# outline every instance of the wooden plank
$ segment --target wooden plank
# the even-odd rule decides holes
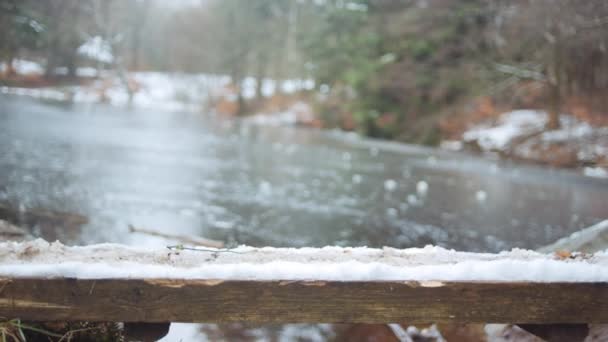
[[[171,322],[215,322],[292,323],[298,322],[355,323],[421,322],[514,323],[554,324],[561,323],[608,323],[608,283],[509,283],[471,282],[411,282],[259,281],[167,280],[159,279],[115,279],[93,280],[65,279],[0,279],[0,317],[39,321],[69,320],[74,321]]]

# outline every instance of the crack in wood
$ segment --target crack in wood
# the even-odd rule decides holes
[[[33,308],[48,309],[72,309],[72,306],[69,306],[52,303],[42,302],[27,300],[11,298],[0,298],[0,306],[10,306],[14,308],[24,308],[29,309]]]

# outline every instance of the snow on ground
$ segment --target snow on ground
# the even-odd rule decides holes
[[[565,114],[560,116],[560,129],[545,131],[545,126],[548,120],[546,112],[530,110],[518,110],[505,113],[500,116],[497,122],[488,122],[472,128],[463,134],[463,141],[470,145],[476,145],[483,151],[488,151],[505,153],[518,159],[532,160],[558,166],[578,167],[582,165],[597,165],[594,167],[587,167],[582,170],[585,175],[604,178],[608,176],[608,127],[593,127],[587,123]]]
[[[277,126],[291,126],[301,124],[306,125],[312,123],[315,119],[312,109],[309,105],[303,102],[296,102],[284,111],[273,113],[261,113],[246,118],[245,121],[258,125]]]
[[[594,127],[571,116],[563,115],[560,118],[561,129],[545,131],[538,135],[525,140],[514,147],[512,152],[517,158],[545,161],[555,165],[573,166],[586,165],[597,165],[595,167],[583,169],[584,174],[590,176],[601,176],[608,166],[608,127]]]
[[[593,128],[587,123],[579,121],[572,117],[573,116],[561,115],[560,120],[561,128],[556,130],[547,131],[542,133],[541,138],[543,141],[550,142],[560,142],[567,141],[574,138],[583,138],[589,136],[593,134]]]
[[[600,178],[608,178],[608,170],[604,168],[598,167],[585,167],[583,171],[584,175],[591,177]]]
[[[153,108],[172,111],[179,111],[188,110],[193,111],[200,110],[210,98],[224,98],[231,102],[237,102],[237,95],[230,90],[230,78],[222,75],[151,72],[136,72],[128,75],[137,88],[131,105],[141,108]],[[102,102],[101,98],[95,96],[100,90],[106,87],[104,94],[110,104],[121,106],[128,105],[128,93],[126,88],[116,76],[105,80],[98,81],[91,87],[80,87],[74,100],[87,99],[83,102]],[[302,102],[298,102],[289,107],[286,111],[269,115],[262,114],[253,116],[251,120],[253,123],[267,125],[291,125],[313,119],[310,106]],[[263,81],[262,92],[263,96],[273,96],[279,87],[286,93],[292,93],[299,90],[311,88],[311,80],[285,80],[279,84],[273,80],[267,79]],[[246,78],[243,82],[242,89],[244,98],[251,99],[255,97],[256,81],[252,78]]]
[[[137,72],[129,74],[129,80],[134,93],[131,105],[138,108],[152,108],[171,111],[198,110],[203,106],[211,90],[221,86],[226,81],[225,77],[212,75],[196,74],[175,74],[156,72]],[[72,98],[74,102],[87,103],[93,103],[106,102],[118,106],[129,106],[129,93],[124,83],[115,75],[94,81],[91,85],[73,88]]]
[[[45,71],[44,66],[36,62],[27,60],[19,59],[13,60],[13,66],[15,70],[16,74],[24,76],[39,76],[43,75]],[[79,67],[76,71],[76,75],[80,77],[95,77],[99,74],[96,69],[91,67]],[[68,74],[68,67],[57,67],[55,70],[55,74],[63,76]],[[7,66],[6,62],[0,62],[0,73],[6,72]],[[56,89],[51,88],[49,89],[42,89],[45,90],[50,90],[59,91]]]
[[[114,56],[112,53],[112,49],[111,44],[99,36],[95,36],[90,38],[76,50],[81,55],[93,60],[98,61],[105,63],[112,63],[114,60]]]
[[[26,76],[29,75],[40,75],[44,73],[44,68],[38,63],[31,61],[21,59],[17,59],[13,61],[13,67],[17,74]],[[3,61],[0,65],[0,73],[6,72],[7,68],[7,64]]]
[[[12,87],[0,86],[0,94],[6,94],[32,97],[40,99],[49,100],[62,101],[66,101],[70,98],[66,92],[51,88],[26,88]]]
[[[336,333],[332,324],[290,324],[258,326],[240,323],[212,324],[193,324],[171,323],[169,334],[159,341],[173,342],[178,341],[227,341],[234,340],[237,335],[239,340],[252,341],[272,341],[283,342],[300,341],[321,342],[335,339]]]
[[[481,149],[485,151],[498,151],[503,150],[508,147],[512,140],[518,137],[541,131],[546,124],[547,120],[547,113],[531,110],[518,110],[502,114],[499,119],[496,125],[489,123],[478,126],[464,133],[463,138],[464,142],[477,142]]]
[[[311,79],[297,79],[285,80],[281,82],[271,79],[263,79],[262,82],[261,92],[264,97],[269,97],[275,94],[279,90],[284,93],[293,93],[302,90],[310,90],[314,89],[315,85],[314,81]],[[255,98],[256,94],[257,82],[255,78],[251,77],[248,77],[243,80],[242,85],[243,97],[247,99],[251,99]]]
[[[193,341],[210,341],[201,330],[201,326],[197,324],[183,323],[171,323],[170,328],[168,334],[161,339],[160,342]]]
[[[462,150],[463,146],[463,142],[456,140],[444,140],[440,142],[440,148],[445,150],[452,151],[458,151]]]
[[[107,71],[103,70],[98,71],[96,68],[90,67],[80,67],[76,69],[76,76],[86,78],[91,78],[96,77],[100,74],[102,75],[106,74],[107,76]],[[57,67],[54,71],[56,75],[67,76],[68,74],[68,68],[66,67]]]
[[[220,87],[228,82],[228,78],[214,75],[196,74],[175,74],[155,72],[138,72],[129,74],[129,82],[135,90],[131,105],[140,108],[152,108],[162,110],[177,111],[200,110],[212,90]],[[129,106],[129,94],[127,88],[120,80],[118,76],[106,71],[102,71],[102,77],[87,85],[37,88],[0,87],[0,93],[6,94],[26,96],[43,99],[61,101],[71,101],[77,103],[108,103],[118,106]],[[16,63],[19,75],[37,70],[42,73],[42,67],[36,63],[24,61]],[[97,70],[88,67],[77,68],[77,75],[83,77],[97,77]],[[58,74],[67,74],[67,68],[57,68]]]
[[[131,106],[141,108],[152,108],[171,111],[196,111],[201,109],[210,98],[222,98],[236,103],[236,94],[229,87],[230,77],[221,75],[154,72],[133,72],[128,74],[127,78],[134,95],[130,104],[128,88],[115,72],[104,70],[98,71],[91,67],[81,67],[76,70],[77,76],[88,78],[102,76],[88,85],[39,88],[0,87],[0,93],[26,96],[61,101],[72,101],[78,103],[108,103],[118,106]],[[314,119],[310,106],[299,101],[283,112],[257,115],[251,121],[257,124],[270,125],[292,125],[302,122],[308,122]],[[270,79],[264,79],[262,85],[262,94],[268,97],[273,95],[280,89],[284,94],[314,88],[314,81],[307,79],[284,80],[280,82]],[[93,37],[79,48],[79,53],[92,59],[108,63],[112,62],[111,47],[99,37]],[[18,75],[40,75],[44,73],[43,66],[33,61],[15,60],[13,64]],[[243,96],[247,99],[254,99],[256,90],[256,79],[247,76],[242,83]],[[67,75],[68,71],[66,67],[58,67],[55,73],[59,75]],[[3,62],[0,66],[0,72],[7,68]]]
[[[229,250],[182,250],[171,253],[166,249],[150,249],[127,247],[122,245],[104,244],[81,247],[69,247],[57,242],[51,244],[40,239],[28,242],[18,243],[8,242],[0,243],[0,276],[11,277],[71,277],[87,279],[116,278],[153,278],[251,280],[328,280],[351,281],[380,280],[443,281],[535,281],[539,282],[560,281],[587,282],[608,281],[608,252],[598,253],[593,256],[564,260],[558,259],[554,256],[523,250],[516,250],[494,254],[481,254],[455,251],[431,246],[419,249],[398,249],[344,248],[336,247],[291,249],[287,248],[256,248],[244,246]]]

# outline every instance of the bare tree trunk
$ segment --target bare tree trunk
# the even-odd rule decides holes
[[[237,75],[234,79],[236,89],[237,93],[237,116],[241,116],[245,114],[246,110],[245,100],[243,94],[242,79],[241,77]]]
[[[120,60],[116,59],[115,66],[116,69],[120,80],[128,94],[128,105],[131,106],[132,104],[135,93],[135,91],[132,86],[128,76],[128,73]]]
[[[244,98],[242,92],[240,85],[238,88],[238,104],[237,115],[239,116],[243,116],[246,112],[246,106]]]
[[[138,71],[140,66],[139,60],[140,46],[140,39],[135,37],[132,41],[131,50],[131,64],[130,69],[133,71]],[[133,35],[139,35],[139,33],[135,34]]]
[[[77,75],[77,57],[75,53],[71,53],[66,60],[67,67],[68,71],[68,76],[72,78],[76,77]]]
[[[104,43],[109,45],[113,53],[113,48],[111,40],[111,34],[110,15],[110,7],[112,3],[112,0],[107,0],[105,1],[96,1],[95,3],[94,18],[96,26],[101,29],[101,35]],[[102,71],[104,67],[104,64],[101,60],[97,59],[96,63],[97,75],[98,79],[102,77]]]
[[[14,61],[15,57],[13,48],[9,50],[9,55],[7,56],[6,67],[6,75],[8,76],[12,76],[16,75],[16,71],[14,65]]]
[[[242,87],[243,79],[242,75],[243,73],[240,66],[234,65],[231,73],[231,81],[233,82],[235,89],[237,98],[237,102],[236,115],[239,116],[243,115],[245,112],[245,100],[243,95],[243,91]]]
[[[53,47],[50,47],[48,53],[47,58],[46,62],[47,61],[45,69],[45,78],[49,79],[53,78],[55,74],[55,70],[57,65],[56,56],[57,53]]]
[[[257,56],[256,85],[256,92],[255,96],[257,100],[261,100],[263,96],[262,91],[264,78],[266,70],[267,57],[266,57],[264,53],[258,52]]]
[[[550,84],[551,92],[551,101],[548,119],[547,123],[546,128],[552,130],[558,129],[560,125],[559,122],[559,115],[561,108],[560,90],[558,85],[554,84]]]
[[[289,7],[287,28],[286,37],[286,63],[287,75],[291,75],[292,70],[291,69],[296,63],[297,44],[296,37],[298,33],[297,30],[297,1],[289,0]]]
[[[141,3],[132,5],[131,11],[131,15],[133,18],[133,25],[131,31],[131,39],[130,54],[131,52],[130,70],[135,71],[139,70],[140,66],[140,58],[142,37],[142,33],[148,14],[149,5],[146,0],[141,0]]]
[[[562,72],[562,62],[561,43],[558,37],[554,43],[553,70],[553,77],[550,81],[551,95],[550,93],[551,101],[547,125],[547,129],[554,130],[560,127],[559,117],[561,110],[561,101],[563,81]]]

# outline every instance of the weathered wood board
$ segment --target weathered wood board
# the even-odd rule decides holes
[[[6,279],[0,279],[0,317],[37,321],[55,321],[60,320],[81,321],[156,322],[224,322],[281,323],[310,322],[342,323],[435,322],[484,323],[529,323],[540,324],[573,323],[608,323],[608,283],[444,282],[353,281],[349,282],[323,281],[225,281],[203,280],[123,279],[86,280],[61,278],[51,279]]]

